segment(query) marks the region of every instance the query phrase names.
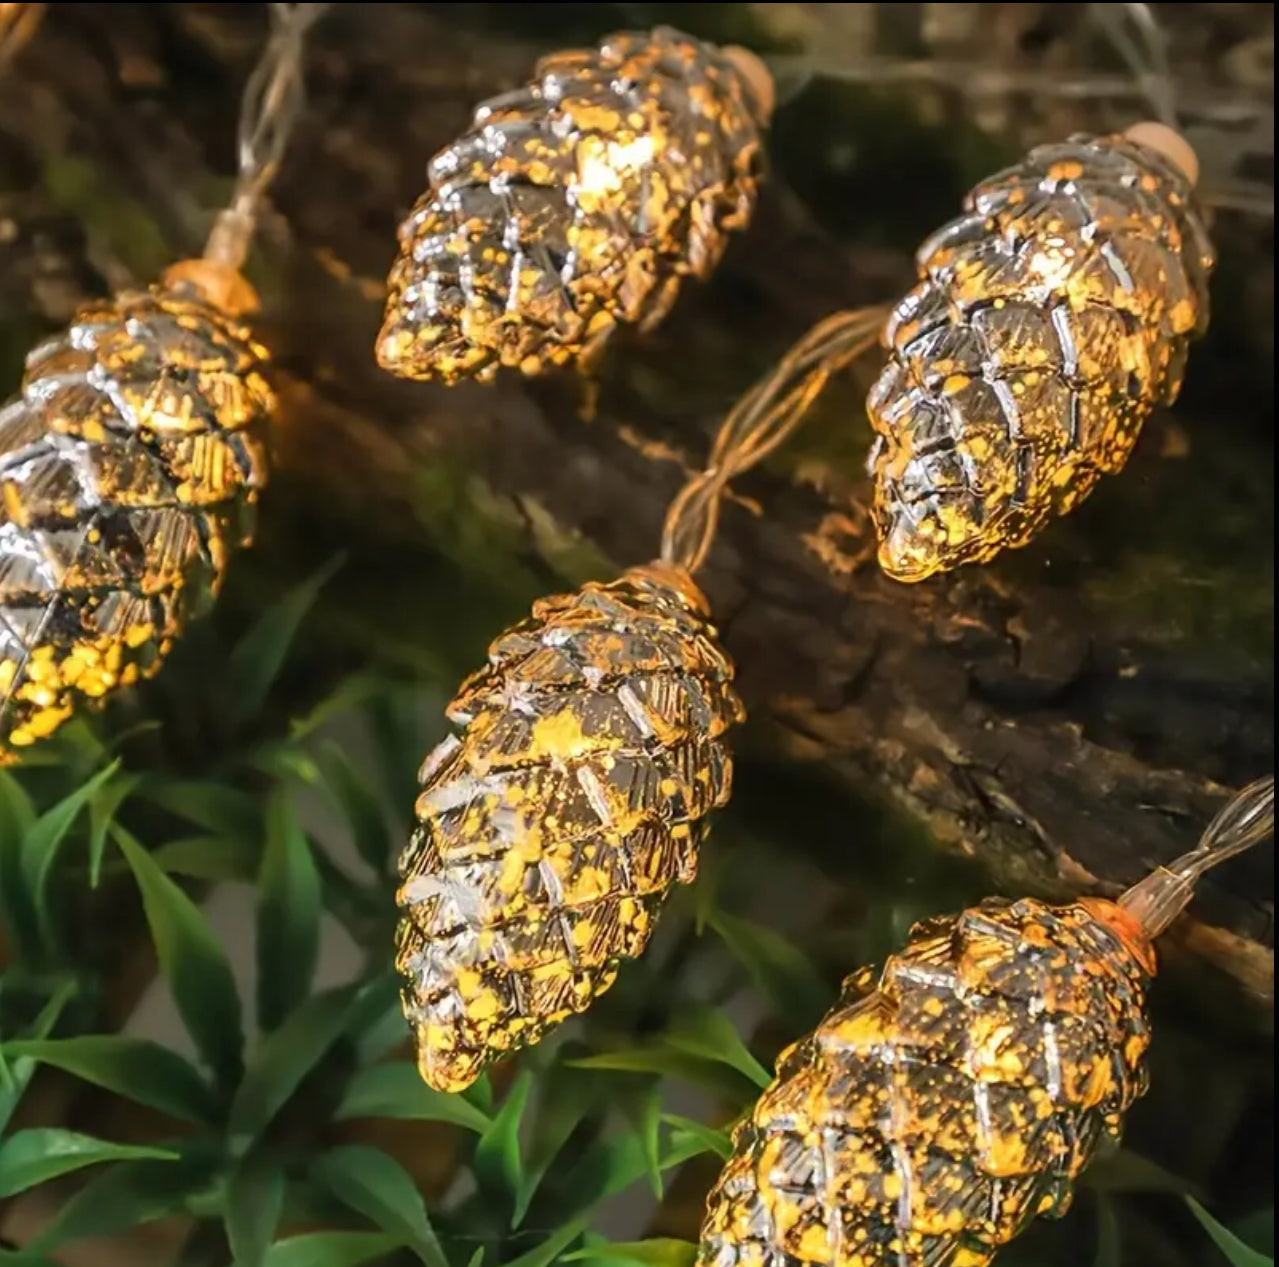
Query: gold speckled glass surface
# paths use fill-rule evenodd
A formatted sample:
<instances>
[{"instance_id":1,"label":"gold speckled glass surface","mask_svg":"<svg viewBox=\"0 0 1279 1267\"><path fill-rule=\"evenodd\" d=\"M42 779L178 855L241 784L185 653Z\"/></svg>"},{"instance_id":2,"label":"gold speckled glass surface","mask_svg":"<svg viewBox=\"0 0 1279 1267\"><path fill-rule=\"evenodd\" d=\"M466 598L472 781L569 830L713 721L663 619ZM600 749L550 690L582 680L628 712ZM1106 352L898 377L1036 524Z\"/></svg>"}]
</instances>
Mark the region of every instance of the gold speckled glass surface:
<instances>
[{"instance_id":1,"label":"gold speckled glass surface","mask_svg":"<svg viewBox=\"0 0 1279 1267\"><path fill-rule=\"evenodd\" d=\"M811 1035L781 1054L775 1079L734 1136L734 1151L710 1197L698 1262L705 1267L983 1267L1038 1214L1064 1214L1076 1178L1104 1136L1118 1137L1124 1112L1146 1088L1142 1060L1149 1041L1144 996L1154 958L1137 925L1110 903L1086 902L1059 908L1024 899L1010 905L996 902L916 926L905 948L888 960L876 984L868 972L848 978L840 1001Z\"/></svg>"},{"instance_id":2,"label":"gold speckled glass surface","mask_svg":"<svg viewBox=\"0 0 1279 1267\"><path fill-rule=\"evenodd\" d=\"M539 600L530 618L505 633L491 646L488 665L464 683L448 714L461 731L440 745L424 764L416 830L402 860L397 964L405 979L404 1002L424 1080L440 1090L460 1090L472 1082L489 1060L536 1042L552 1027L585 1008L612 983L620 959L642 953L669 887L693 879L707 814L730 797L730 761L720 736L743 715L731 685L732 665L717 645L704 600L687 574L665 564L633 569L613 584L589 584L574 594Z\"/></svg>"},{"instance_id":3,"label":"gold speckled glass surface","mask_svg":"<svg viewBox=\"0 0 1279 1267\"><path fill-rule=\"evenodd\" d=\"M0 411L0 755L12 754L54 731L79 706L153 671L190 616L216 591L230 550L248 537L250 504L266 473L261 429L272 408L272 396L260 369L264 354L240 325L186 291L156 289L86 306L68 330L30 353L21 392Z\"/></svg>"},{"instance_id":4,"label":"gold speckled glass surface","mask_svg":"<svg viewBox=\"0 0 1279 1267\"><path fill-rule=\"evenodd\" d=\"M620 321L653 326L671 306L682 276L706 276L718 262L729 231L744 225L753 209L760 158L760 109L738 68L720 50L665 27L652 32L614 34L592 50L559 52L541 60L529 85L478 106L470 129L430 162L428 189L399 230L400 252L389 279L389 299L376 353L382 367L400 376L452 382L465 377L489 378L502 365L531 373L591 356Z\"/></svg>"},{"instance_id":5,"label":"gold speckled glass surface","mask_svg":"<svg viewBox=\"0 0 1279 1267\"><path fill-rule=\"evenodd\" d=\"M898 306L884 334L891 356L867 401L877 439L870 457L881 565L894 578L910 582L1026 544L1054 517L1074 509L1102 475L1122 469L1152 408L1174 400L1181 385L1189 338L1206 327L1213 252L1186 179L1162 155L1118 137L1082 138L1036 148L1022 163L978 185L966 199L965 214L935 233L917 252L921 281Z\"/></svg>"}]
</instances>

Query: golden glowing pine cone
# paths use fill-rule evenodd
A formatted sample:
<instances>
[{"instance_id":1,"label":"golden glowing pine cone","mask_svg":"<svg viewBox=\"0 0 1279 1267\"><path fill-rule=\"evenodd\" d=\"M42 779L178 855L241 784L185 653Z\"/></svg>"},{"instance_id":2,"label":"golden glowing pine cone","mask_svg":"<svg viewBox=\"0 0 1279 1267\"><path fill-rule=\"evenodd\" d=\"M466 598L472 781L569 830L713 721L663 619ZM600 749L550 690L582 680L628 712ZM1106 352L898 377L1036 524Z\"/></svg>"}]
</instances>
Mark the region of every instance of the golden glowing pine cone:
<instances>
[{"instance_id":1,"label":"golden glowing pine cone","mask_svg":"<svg viewBox=\"0 0 1279 1267\"><path fill-rule=\"evenodd\" d=\"M247 510L266 470L260 427L271 411L272 395L259 369L264 352L240 325L198 298L195 291L176 284L85 306L69 330L30 352L20 393L0 411L0 757L53 732L82 701L94 700L153 671L184 624L218 588L229 549L248 537Z\"/></svg>"},{"instance_id":2,"label":"golden glowing pine cone","mask_svg":"<svg viewBox=\"0 0 1279 1267\"><path fill-rule=\"evenodd\" d=\"M884 333L891 359L868 397L868 412L878 437L868 463L875 480L874 511L883 568L898 580L913 581L1026 544L1052 516L1067 513L1087 495L1100 475L1122 469L1152 408L1176 399L1191 337L1206 328L1213 252L1185 175L1161 154L1117 135L1099 139L1078 138L1033 150L1022 163L979 184L966 198L966 212L923 243L917 257L921 281L897 307Z\"/></svg>"},{"instance_id":3,"label":"golden glowing pine cone","mask_svg":"<svg viewBox=\"0 0 1279 1267\"><path fill-rule=\"evenodd\" d=\"M421 1074L432 1087L453 1092L470 1084L488 1061L537 1042L551 1028L587 1007L611 985L620 959L641 954L669 887L693 879L707 814L729 798L731 767L721 736L743 713L731 684L732 664L716 644L705 601L686 572L655 564L631 570L610 585L588 584L575 594L540 600L528 618L491 645L488 665L463 684L448 713L462 732L445 740L423 765L417 829L402 859L397 966L405 978L404 1008L415 1035Z\"/></svg>"},{"instance_id":4,"label":"golden glowing pine cone","mask_svg":"<svg viewBox=\"0 0 1279 1267\"><path fill-rule=\"evenodd\" d=\"M760 158L760 132L772 103L759 100L772 89L761 64L744 50L719 50L668 28L609 36L596 49L555 53L539 62L531 84L478 106L470 130L435 157L429 168L429 187L399 231L400 253L390 276L386 317L376 348L381 367L403 377L453 382L468 376L486 380L504 365L529 373L591 356L619 321L656 325L673 301L682 275L707 276L721 255L728 232L745 224L753 208Z\"/></svg>"},{"instance_id":5,"label":"golden glowing pine cone","mask_svg":"<svg viewBox=\"0 0 1279 1267\"><path fill-rule=\"evenodd\" d=\"M1148 1042L1144 994L1155 964L1149 942L1136 924L1115 905L1097 900L1056 908L1026 899L1011 905L995 903L916 926L905 949L888 960L876 988L869 973L848 978L840 1001L812 1034L779 1057L777 1077L734 1136L734 1151L709 1200L698 1262L703 1267L983 1267L1038 1214L1064 1214L1076 1178L1103 1136L1118 1137L1125 1110L1146 1089L1142 1061Z\"/></svg>"}]
</instances>

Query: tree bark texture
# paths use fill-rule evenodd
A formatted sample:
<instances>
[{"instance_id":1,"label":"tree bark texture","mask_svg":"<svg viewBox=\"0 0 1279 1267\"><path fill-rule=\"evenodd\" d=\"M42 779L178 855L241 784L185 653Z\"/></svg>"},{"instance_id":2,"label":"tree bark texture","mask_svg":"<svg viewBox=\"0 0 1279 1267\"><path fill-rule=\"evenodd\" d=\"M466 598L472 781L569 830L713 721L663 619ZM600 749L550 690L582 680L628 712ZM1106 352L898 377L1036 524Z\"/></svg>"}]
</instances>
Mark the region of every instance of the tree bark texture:
<instances>
[{"instance_id":1,"label":"tree bark texture","mask_svg":"<svg viewBox=\"0 0 1279 1267\"><path fill-rule=\"evenodd\" d=\"M866 519L868 426L861 403L876 357L830 387L799 437L764 469L739 481L703 578L764 748L816 763L842 784L880 793L947 847L985 863L999 892L1056 897L1117 890L1191 846L1227 790L1273 768L1273 441L1270 378L1272 261L1270 223L1222 213L1214 331L1193 351L1183 402L1149 426L1129 467L1030 547L995 564L908 588L877 573ZM475 101L522 81L538 52L628 24L622 14L591 6L598 29L569 31L563 5L534 39L511 35L508 6L340 5L317 32L308 67L310 102L277 185L251 271L266 301L260 336L274 351L284 402L275 488L266 491L262 552L302 522L344 539L355 575L341 629L356 660L366 632L403 652L438 629L465 667L499 629L471 627L457 597L424 593L414 549L494 576L508 617L531 597L653 556L665 508L727 407L807 325L833 310L894 299L910 285L912 244L952 214L966 185L1016 153L1008 136L979 131L952 100L903 87L886 94L819 82L782 107L772 139L774 170L757 217L710 284L687 287L672 316L654 335L615 340L606 363L598 416L578 418L579 386L568 378L443 389L397 381L378 371L371 355L397 222L422 187L427 158L461 130ZM151 279L172 259L196 252L232 173L236 101L265 29L263 5L57 5L0 88L0 364L12 388L23 351L88 295ZM1265 846L1215 872L1174 939L1264 1001L1273 997L1272 850ZM1020 120L1041 138L1100 123L1080 104L1045 111L1031 101Z\"/></svg>"}]
</instances>

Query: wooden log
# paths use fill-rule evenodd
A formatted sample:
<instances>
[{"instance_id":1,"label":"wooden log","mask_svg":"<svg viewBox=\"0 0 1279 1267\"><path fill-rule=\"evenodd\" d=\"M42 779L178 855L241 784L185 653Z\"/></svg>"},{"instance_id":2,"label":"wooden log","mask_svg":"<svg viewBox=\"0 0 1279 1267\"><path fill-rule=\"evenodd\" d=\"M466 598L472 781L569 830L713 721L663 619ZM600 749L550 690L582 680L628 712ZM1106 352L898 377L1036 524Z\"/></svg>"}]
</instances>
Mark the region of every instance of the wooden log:
<instances>
[{"instance_id":1,"label":"wooden log","mask_svg":"<svg viewBox=\"0 0 1279 1267\"><path fill-rule=\"evenodd\" d=\"M990 566L908 588L884 579L871 562L861 466L869 432L860 403L873 363L831 388L787 453L741 482L704 577L763 741L822 767L851 787L880 792L947 846L987 865L1001 891L1055 896L1116 890L1189 847L1227 790L1273 767L1273 435L1265 320L1268 229L1239 218L1222 220L1218 323L1193 354L1184 402L1149 426L1129 467L1031 547ZM378 653L473 664L488 633L478 617L514 616L530 596L652 555L666 505L727 406L806 325L835 309L894 298L910 283L910 243L953 213L960 190L1007 155L951 115L952 131L919 124L907 99L823 87L784 108L774 137L779 169L756 219L710 284L688 288L667 324L645 340L619 339L607 363L599 418L580 422L576 384L562 380L441 389L398 382L377 371L370 353L397 221L421 187L426 159L462 127L475 100L520 81L534 58L531 46L467 24L452 5L340 6L317 36L309 67L311 102L281 176L254 269L267 303L261 335L275 350L285 398L277 486L267 499L258 575L341 537L355 556L332 632L342 663ZM262 37L262 15L248 5L57 6L0 93L11 223L3 279L6 367L21 338L64 317L66 295L153 276L174 255L195 252L232 167L235 99ZM1214 874L1178 936L1186 947L1263 1001L1273 998L1272 851L1263 847ZM425 584L441 555L473 575L450 597Z\"/></svg>"}]
</instances>

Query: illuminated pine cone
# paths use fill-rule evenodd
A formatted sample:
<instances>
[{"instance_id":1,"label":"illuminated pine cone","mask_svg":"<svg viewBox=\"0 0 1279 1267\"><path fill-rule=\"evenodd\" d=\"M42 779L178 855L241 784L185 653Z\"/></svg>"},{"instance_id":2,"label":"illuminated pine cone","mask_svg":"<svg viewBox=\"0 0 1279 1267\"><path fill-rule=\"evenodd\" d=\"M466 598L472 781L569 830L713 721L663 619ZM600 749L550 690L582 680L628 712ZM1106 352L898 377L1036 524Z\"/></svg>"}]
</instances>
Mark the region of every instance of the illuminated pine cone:
<instances>
[{"instance_id":1,"label":"illuminated pine cone","mask_svg":"<svg viewBox=\"0 0 1279 1267\"><path fill-rule=\"evenodd\" d=\"M682 276L708 276L723 251L726 233L745 224L753 208L760 157L760 131L769 105L757 99L768 86L762 67L745 50L720 50L663 27L653 32L613 34L593 50L560 52L541 60L530 85L478 106L470 130L431 161L428 189L403 225L377 357L384 369L403 377L451 382L469 376L488 380L501 365L531 372L590 357L620 320L653 327L672 305Z\"/></svg>"},{"instance_id":2,"label":"illuminated pine cone","mask_svg":"<svg viewBox=\"0 0 1279 1267\"><path fill-rule=\"evenodd\" d=\"M670 885L693 880L707 813L729 798L731 766L720 737L743 713L731 686L732 666L715 641L704 599L686 573L658 564L629 571L620 580L537 602L531 616L491 645L488 665L463 684L448 713L462 732L445 740L424 764L417 828L402 860L397 966L406 979L404 1002L424 1080L440 1090L462 1090L491 1059L532 1044L611 986L620 959L641 954Z\"/></svg>"},{"instance_id":3,"label":"illuminated pine cone","mask_svg":"<svg viewBox=\"0 0 1279 1267\"><path fill-rule=\"evenodd\" d=\"M904 951L888 960L876 988L869 973L849 978L839 1003L811 1035L782 1054L776 1078L734 1136L734 1151L710 1198L699 1258L700 1267L882 1267L983 1267L1038 1214L1064 1214L1076 1178L1104 1136L1118 1137L1124 1112L1146 1087L1141 1060L1149 1042L1143 994L1154 963L1148 942L1116 906L1094 901L1055 909L1027 899L1010 906L996 903L916 926Z\"/></svg>"},{"instance_id":4,"label":"illuminated pine cone","mask_svg":"<svg viewBox=\"0 0 1279 1267\"><path fill-rule=\"evenodd\" d=\"M94 700L153 671L187 620L218 588L229 549L247 538L247 509L265 474L260 430L273 401L259 369L262 353L244 329L187 291L156 289L86 306L69 330L30 353L20 394L0 411L0 752L22 748L53 732L84 700Z\"/></svg>"},{"instance_id":5,"label":"illuminated pine cone","mask_svg":"<svg viewBox=\"0 0 1279 1267\"><path fill-rule=\"evenodd\" d=\"M913 581L1026 544L1052 516L1067 513L1087 495L1100 475L1122 469L1152 408L1174 400L1180 388L1190 337L1206 327L1212 249L1183 174L1160 154L1121 137L1073 140L1036 149L1019 165L978 185L965 200L966 213L933 235L917 252L921 283L898 305L884 335L892 357L869 396L868 411L878 437L870 459L881 564L896 580Z\"/></svg>"}]
</instances>

